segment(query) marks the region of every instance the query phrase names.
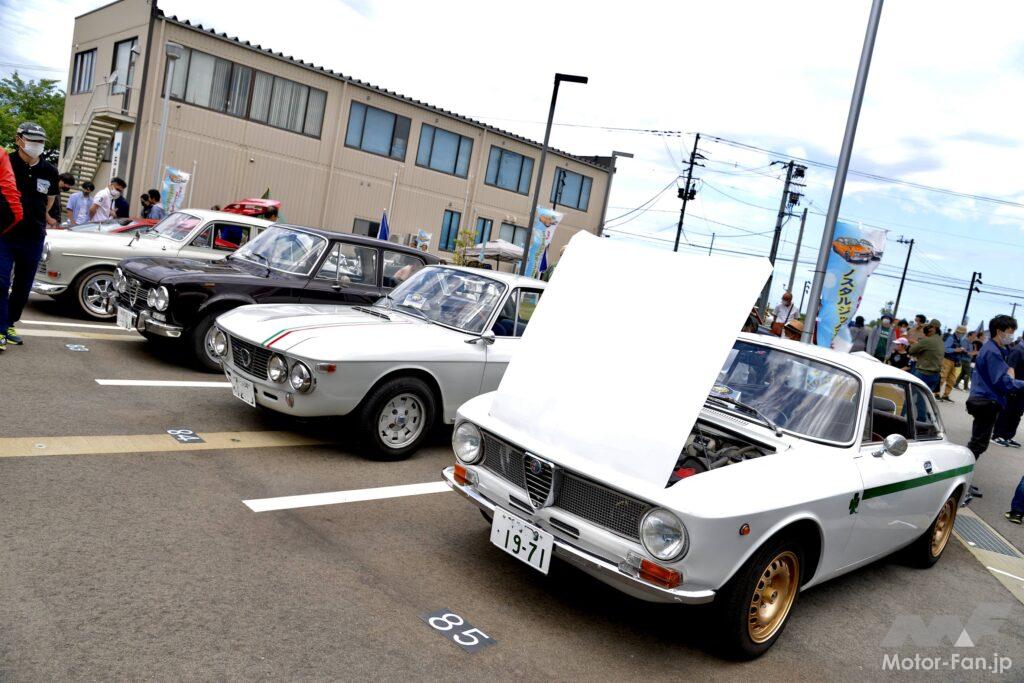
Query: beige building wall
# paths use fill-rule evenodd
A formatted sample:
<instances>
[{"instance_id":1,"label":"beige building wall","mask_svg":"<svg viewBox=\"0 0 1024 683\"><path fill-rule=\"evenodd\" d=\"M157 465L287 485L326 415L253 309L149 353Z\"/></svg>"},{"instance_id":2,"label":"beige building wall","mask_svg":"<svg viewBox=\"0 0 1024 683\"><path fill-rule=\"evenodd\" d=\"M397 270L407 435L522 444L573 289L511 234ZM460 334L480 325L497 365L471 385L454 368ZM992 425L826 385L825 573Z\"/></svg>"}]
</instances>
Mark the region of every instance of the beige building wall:
<instances>
[{"instance_id":1,"label":"beige building wall","mask_svg":"<svg viewBox=\"0 0 1024 683\"><path fill-rule=\"evenodd\" d=\"M145 85L136 164L129 188L133 211L138 210L137 195L155 185L158 142L163 103L162 92L166 61L162 46L169 41L325 91L327 95L322 132L318 139L177 101L171 101L163 165L196 172L191 184L191 204L203 209L248 197L258 197L269 188L271 197L281 201L283 221L350 232L356 218L379 221L395 187L393 211L388 216L392 235L405 236L421 229L433 234L430 250L450 259L452 254L437 251L445 209L461 212L461 225L475 227L478 216L493 220L492 239L496 239L502 222L527 225L541 147L353 82L159 16L154 24L153 43ZM354 100L412 119L404 162L344 146L350 106ZM559 206L565 217L555 236L553 255L579 229L597 233L609 179L608 169L559 154L549 154L541 184L540 205L550 206L551 187L559 166L594 179L587 212ZM457 177L415 165L421 125L426 123L472 138L473 146L468 178ZM484 179L492 144L534 158L534 171L529 197L485 184ZM76 21L76 37L105 40L95 36L99 27L123 19L134 26L109 35L145 34L149 3L139 0L124 0ZM105 60L111 61L112 39Z\"/></svg>"}]
</instances>

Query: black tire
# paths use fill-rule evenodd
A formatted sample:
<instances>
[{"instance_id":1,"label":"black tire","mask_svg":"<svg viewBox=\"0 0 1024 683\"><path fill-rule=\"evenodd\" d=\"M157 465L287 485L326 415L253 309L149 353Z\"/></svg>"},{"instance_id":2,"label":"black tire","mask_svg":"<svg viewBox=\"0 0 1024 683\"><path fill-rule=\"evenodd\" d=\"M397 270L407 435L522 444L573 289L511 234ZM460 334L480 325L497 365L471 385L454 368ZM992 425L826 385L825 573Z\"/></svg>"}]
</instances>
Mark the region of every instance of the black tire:
<instances>
[{"instance_id":1,"label":"black tire","mask_svg":"<svg viewBox=\"0 0 1024 683\"><path fill-rule=\"evenodd\" d=\"M206 337L213 329L216 318L226 311L221 310L205 315L188 333L187 342L193 357L199 369L212 373L219 373L223 372L220 360L207 348Z\"/></svg>"},{"instance_id":2,"label":"black tire","mask_svg":"<svg viewBox=\"0 0 1024 683\"><path fill-rule=\"evenodd\" d=\"M958 509L959 496L955 492L945 502L926 532L905 549L903 553L906 562L915 567L925 569L932 567L940 558L948 544Z\"/></svg>"},{"instance_id":3,"label":"black tire","mask_svg":"<svg viewBox=\"0 0 1024 683\"><path fill-rule=\"evenodd\" d=\"M726 657L738 660L749 660L760 656L773 646L788 623L799 596L799 589L803 582L804 554L801 545L792 538L783 536L771 539L756 551L719 593L715 601L719 646ZM777 596L783 594L788 604L767 602L760 597L761 592L774 589ZM772 625L758 620L760 615L771 615L785 610ZM772 577L768 583L764 581L777 562L785 571ZM763 628L754 638L754 632L761 624ZM755 592L759 593L758 602L753 601ZM795 570L789 563L795 558ZM764 606L755 610L755 604Z\"/></svg>"},{"instance_id":4,"label":"black tire","mask_svg":"<svg viewBox=\"0 0 1024 683\"><path fill-rule=\"evenodd\" d=\"M105 267L89 269L76 277L69 289L70 295L67 300L74 307L75 311L88 319L106 321L116 318L116 306L110 306L103 313L99 304L94 303L94 298L99 290L97 280L103 280L110 283L109 292L113 292L114 269Z\"/></svg>"},{"instance_id":5,"label":"black tire","mask_svg":"<svg viewBox=\"0 0 1024 683\"><path fill-rule=\"evenodd\" d=\"M396 461L408 458L419 449L434 427L437 411L434 393L426 382L416 377L400 376L388 380L373 389L363 402L357 416L365 447L371 456L378 460ZM410 415L415 413L415 426L404 431L412 432L408 441L394 440L388 438L383 429L378 428L385 410L392 401L398 401L398 406L390 409L397 417L412 421ZM401 432L409 422L403 422L401 426L396 422L394 432ZM405 415L400 414L401 405L405 406ZM404 401L400 397L411 397Z\"/></svg>"}]
</instances>

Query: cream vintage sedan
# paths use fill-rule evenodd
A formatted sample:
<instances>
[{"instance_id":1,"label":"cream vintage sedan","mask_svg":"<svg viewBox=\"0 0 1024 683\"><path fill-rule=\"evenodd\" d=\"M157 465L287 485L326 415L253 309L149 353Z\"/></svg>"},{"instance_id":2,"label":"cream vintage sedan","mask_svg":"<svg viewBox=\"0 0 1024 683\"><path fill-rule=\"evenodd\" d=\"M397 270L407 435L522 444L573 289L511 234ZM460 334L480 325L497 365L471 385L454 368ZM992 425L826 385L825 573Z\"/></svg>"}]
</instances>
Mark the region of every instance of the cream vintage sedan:
<instances>
[{"instance_id":1,"label":"cream vintage sedan","mask_svg":"<svg viewBox=\"0 0 1024 683\"><path fill-rule=\"evenodd\" d=\"M932 394L918 378L874 360L764 335L734 335L763 281L761 264L679 254L671 257L635 256L624 246L576 237L570 244L516 356L497 391L474 398L459 409L453 436L455 464L443 471L443 480L491 519L490 540L503 551L544 574L555 556L636 598L662 603L713 603L719 623L717 640L732 657L755 657L773 645L789 619L800 592L901 549L910 562L925 568L936 563L948 543L959 504L967 497L975 462L972 452L948 439ZM626 280L646 274L655 294L624 308L606 274L615 263ZM580 344L579 325L613 309L618 324ZM713 297L681 296L724 272ZM694 321L700 321L701 335L681 335ZM659 279L681 287L659 291Z\"/></svg>"},{"instance_id":2,"label":"cream vintage sedan","mask_svg":"<svg viewBox=\"0 0 1024 683\"><path fill-rule=\"evenodd\" d=\"M448 266L426 266L372 305L273 304L241 306L217 318L213 342L236 397L253 407L257 405L294 416L352 416L366 447L381 459L406 458L419 448L436 423L452 424L457 407L475 395L496 388L546 286L542 281L503 273Z\"/></svg>"},{"instance_id":3,"label":"cream vintage sedan","mask_svg":"<svg viewBox=\"0 0 1024 683\"><path fill-rule=\"evenodd\" d=\"M115 268L122 259L138 257L164 257L177 256L203 260L222 258L256 236L261 229L270 225L270 221L234 214L206 210L188 209L172 213L144 233L127 235L65 230L48 230L32 291L55 298L90 318L101 320L113 319L116 315Z\"/></svg>"}]
</instances>

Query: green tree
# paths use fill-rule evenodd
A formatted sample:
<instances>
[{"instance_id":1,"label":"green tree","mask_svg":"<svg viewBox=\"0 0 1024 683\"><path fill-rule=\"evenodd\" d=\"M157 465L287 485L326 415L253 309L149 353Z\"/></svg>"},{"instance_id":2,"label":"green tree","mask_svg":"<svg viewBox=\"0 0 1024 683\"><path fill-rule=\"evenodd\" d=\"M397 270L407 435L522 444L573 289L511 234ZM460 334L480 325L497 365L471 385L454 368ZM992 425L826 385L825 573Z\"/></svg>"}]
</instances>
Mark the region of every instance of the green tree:
<instances>
[{"instance_id":1,"label":"green tree","mask_svg":"<svg viewBox=\"0 0 1024 683\"><path fill-rule=\"evenodd\" d=\"M476 231L474 227L469 225L467 221L467 224L461 228L456 237L454 256L452 261L454 265L465 265L471 260L466 253L475 246L476 236Z\"/></svg>"},{"instance_id":2,"label":"green tree","mask_svg":"<svg viewBox=\"0 0 1024 683\"><path fill-rule=\"evenodd\" d=\"M57 81L51 79L25 80L16 72L9 77L0 79L0 146L10 149L14 147L14 141L17 125L26 120L38 123L47 131L47 149L60 149L65 95L57 86Z\"/></svg>"}]
</instances>

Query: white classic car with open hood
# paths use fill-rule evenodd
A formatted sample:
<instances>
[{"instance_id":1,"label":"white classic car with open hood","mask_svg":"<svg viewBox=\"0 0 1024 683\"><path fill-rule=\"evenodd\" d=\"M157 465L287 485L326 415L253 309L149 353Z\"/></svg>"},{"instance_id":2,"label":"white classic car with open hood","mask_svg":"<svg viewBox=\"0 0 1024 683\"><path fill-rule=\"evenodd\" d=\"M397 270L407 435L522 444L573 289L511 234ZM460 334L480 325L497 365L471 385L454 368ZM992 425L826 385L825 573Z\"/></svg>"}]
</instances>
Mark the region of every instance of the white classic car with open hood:
<instances>
[{"instance_id":1,"label":"white classic car with open hood","mask_svg":"<svg viewBox=\"0 0 1024 683\"><path fill-rule=\"evenodd\" d=\"M172 213L147 231L132 235L48 229L43 252L34 281L33 292L62 300L89 317L102 320L114 318L117 313L115 285L115 270L118 263L125 258L178 256L207 261L224 257L257 235L262 228L271 225L269 221L236 214L204 210L188 209Z\"/></svg>"},{"instance_id":2,"label":"white classic car with open hood","mask_svg":"<svg viewBox=\"0 0 1024 683\"><path fill-rule=\"evenodd\" d=\"M395 459L412 455L438 421L452 424L457 407L479 393L495 389L546 285L543 281L503 273L448 266L426 266L371 306L341 306L317 304L274 304L241 306L219 317L212 342L237 397L252 406L260 406L298 417L355 415L366 444L381 458Z\"/></svg>"},{"instance_id":3,"label":"white classic car with open hood","mask_svg":"<svg viewBox=\"0 0 1024 683\"><path fill-rule=\"evenodd\" d=\"M928 567L938 560L949 538L959 503L968 490L975 461L970 451L947 440L931 391L916 377L876 361L769 336L736 334L767 276L767 262L659 252L580 235L573 238L497 391L476 397L459 409L452 440L457 463L443 471L444 480L491 519L491 542L544 574L555 555L634 597L659 603L715 603L723 646L732 656L754 657L769 649L783 630L799 592L905 547L911 562ZM621 283L643 279L651 295L632 298ZM615 310L615 325L600 325L601 335L581 335ZM714 283L714 294L698 294Z\"/></svg>"}]
</instances>

